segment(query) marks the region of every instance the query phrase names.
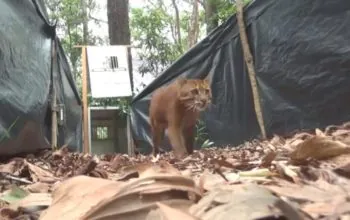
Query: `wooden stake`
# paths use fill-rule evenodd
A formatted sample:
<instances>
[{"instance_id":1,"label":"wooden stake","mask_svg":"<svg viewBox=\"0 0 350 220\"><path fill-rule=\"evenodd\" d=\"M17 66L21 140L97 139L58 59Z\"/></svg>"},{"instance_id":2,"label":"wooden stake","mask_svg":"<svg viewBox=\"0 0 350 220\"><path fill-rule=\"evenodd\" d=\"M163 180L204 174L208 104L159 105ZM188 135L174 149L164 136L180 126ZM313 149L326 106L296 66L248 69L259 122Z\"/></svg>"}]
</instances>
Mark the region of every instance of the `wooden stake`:
<instances>
[{"instance_id":1,"label":"wooden stake","mask_svg":"<svg viewBox=\"0 0 350 220\"><path fill-rule=\"evenodd\" d=\"M86 153L90 153L89 142L89 137L88 118L88 100L87 95L88 91L87 84L87 61L86 50L86 46L82 46L82 72L82 93L83 113L83 152Z\"/></svg>"},{"instance_id":2,"label":"wooden stake","mask_svg":"<svg viewBox=\"0 0 350 220\"><path fill-rule=\"evenodd\" d=\"M54 80L54 71L56 71L57 70L53 67L56 67L57 63L56 54L56 44L54 40L52 40L52 45L51 49L52 61L51 65L52 65L51 69L52 73L52 90L51 113L51 144L52 150L56 150L57 148L57 98Z\"/></svg>"},{"instance_id":3,"label":"wooden stake","mask_svg":"<svg viewBox=\"0 0 350 220\"><path fill-rule=\"evenodd\" d=\"M128 114L126 121L127 119L127 128L126 126L127 133L128 149L128 155L130 156L134 156L135 154L134 144L132 135L131 130L131 126L130 117Z\"/></svg>"},{"instance_id":4,"label":"wooden stake","mask_svg":"<svg viewBox=\"0 0 350 220\"><path fill-rule=\"evenodd\" d=\"M238 0L236 1L237 11L237 21L239 28L240 37L243 51L245 61L247 66L249 78L250 78L252 92L253 96L254 104L255 111L260 128L263 140L264 139L266 139L266 134L263 117L261 108L259 95L257 87L256 78L256 74L255 72L253 58L250 51L249 44L246 32L245 23L244 25L243 6L243 0Z\"/></svg>"},{"instance_id":5,"label":"wooden stake","mask_svg":"<svg viewBox=\"0 0 350 220\"><path fill-rule=\"evenodd\" d=\"M52 150L56 150L57 148L57 103L56 90L53 82L52 97L52 102L51 106L52 116L51 133L51 144Z\"/></svg>"}]
</instances>

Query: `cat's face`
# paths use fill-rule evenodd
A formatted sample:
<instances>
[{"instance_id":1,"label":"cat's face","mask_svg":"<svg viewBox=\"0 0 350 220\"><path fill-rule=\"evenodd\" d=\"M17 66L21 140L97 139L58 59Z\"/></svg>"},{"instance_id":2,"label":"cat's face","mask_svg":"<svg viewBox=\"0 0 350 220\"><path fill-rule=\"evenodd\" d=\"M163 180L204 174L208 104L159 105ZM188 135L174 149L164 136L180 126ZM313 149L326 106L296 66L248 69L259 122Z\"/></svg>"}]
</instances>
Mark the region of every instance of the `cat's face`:
<instances>
[{"instance_id":1,"label":"cat's face","mask_svg":"<svg viewBox=\"0 0 350 220\"><path fill-rule=\"evenodd\" d=\"M178 95L180 100L184 103L188 110L199 111L203 111L207 108L209 104L211 104L212 95L210 85L208 80L206 79L188 79L180 78L182 79L178 79L179 91Z\"/></svg>"}]
</instances>

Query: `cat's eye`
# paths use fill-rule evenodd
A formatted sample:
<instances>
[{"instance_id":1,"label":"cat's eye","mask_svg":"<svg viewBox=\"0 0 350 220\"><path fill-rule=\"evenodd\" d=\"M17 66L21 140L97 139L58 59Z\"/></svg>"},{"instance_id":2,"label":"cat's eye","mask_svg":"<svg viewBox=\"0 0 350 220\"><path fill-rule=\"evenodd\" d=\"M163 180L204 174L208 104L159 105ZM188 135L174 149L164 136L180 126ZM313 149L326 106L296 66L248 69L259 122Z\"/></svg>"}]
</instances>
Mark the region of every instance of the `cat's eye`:
<instances>
[{"instance_id":1,"label":"cat's eye","mask_svg":"<svg viewBox=\"0 0 350 220\"><path fill-rule=\"evenodd\" d=\"M209 94L210 90L209 89L205 89L205 93L208 94Z\"/></svg>"},{"instance_id":2,"label":"cat's eye","mask_svg":"<svg viewBox=\"0 0 350 220\"><path fill-rule=\"evenodd\" d=\"M197 95L198 94L198 90L197 89L193 89L192 91L191 89L191 93L194 95Z\"/></svg>"}]
</instances>

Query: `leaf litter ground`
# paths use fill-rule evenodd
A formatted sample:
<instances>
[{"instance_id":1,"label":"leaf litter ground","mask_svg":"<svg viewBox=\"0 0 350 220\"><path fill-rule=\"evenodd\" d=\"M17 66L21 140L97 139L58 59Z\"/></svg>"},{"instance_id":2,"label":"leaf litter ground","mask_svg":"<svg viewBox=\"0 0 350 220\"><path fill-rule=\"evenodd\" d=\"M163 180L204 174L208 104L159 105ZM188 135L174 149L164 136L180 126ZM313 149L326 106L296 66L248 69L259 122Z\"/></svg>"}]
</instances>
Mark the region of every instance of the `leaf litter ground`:
<instances>
[{"instance_id":1,"label":"leaf litter ground","mask_svg":"<svg viewBox=\"0 0 350 220\"><path fill-rule=\"evenodd\" d=\"M350 122L339 126L330 126L323 130L317 129L312 132L298 133L290 137L275 136L269 140L247 142L238 147L214 148L202 149L183 159L176 159L171 152L163 154L156 158L150 156L138 155L134 157L119 154L111 155L94 156L70 152L66 146L55 152L46 151L39 154L7 159L0 164L0 219L41 219L45 220L58 219L72 220L79 219L153 219L184 220L200 219L204 220L247 219L350 219Z\"/></svg>"}]
</instances>

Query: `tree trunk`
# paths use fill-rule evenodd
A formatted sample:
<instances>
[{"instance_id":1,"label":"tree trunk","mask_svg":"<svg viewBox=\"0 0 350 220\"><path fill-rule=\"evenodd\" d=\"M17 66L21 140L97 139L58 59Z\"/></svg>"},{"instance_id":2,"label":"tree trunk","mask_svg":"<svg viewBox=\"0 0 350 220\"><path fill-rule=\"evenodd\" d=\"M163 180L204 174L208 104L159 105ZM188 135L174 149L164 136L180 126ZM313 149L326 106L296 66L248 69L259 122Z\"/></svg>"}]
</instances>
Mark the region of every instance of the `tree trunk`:
<instances>
[{"instance_id":1,"label":"tree trunk","mask_svg":"<svg viewBox=\"0 0 350 220\"><path fill-rule=\"evenodd\" d=\"M108 22L109 36L110 44L113 45L128 45L130 44L130 40L129 17L129 0L107 0L107 10Z\"/></svg>"},{"instance_id":2,"label":"tree trunk","mask_svg":"<svg viewBox=\"0 0 350 220\"><path fill-rule=\"evenodd\" d=\"M205 16L207 27L207 34L208 34L214 29L218 26L217 9L217 0L205 0Z\"/></svg>"},{"instance_id":3,"label":"tree trunk","mask_svg":"<svg viewBox=\"0 0 350 220\"><path fill-rule=\"evenodd\" d=\"M131 41L130 37L129 18L129 0L107 0L107 11L108 23L109 37L110 45L130 45ZM134 90L133 80L132 67L132 62L131 49L132 48L128 47L128 60L129 74L131 86L132 94Z\"/></svg>"},{"instance_id":4,"label":"tree trunk","mask_svg":"<svg viewBox=\"0 0 350 220\"><path fill-rule=\"evenodd\" d=\"M81 0L82 13L83 17L83 44L86 45L88 44L88 37L89 39L88 32L88 23L87 8L87 4L86 0Z\"/></svg>"},{"instance_id":5,"label":"tree trunk","mask_svg":"<svg viewBox=\"0 0 350 220\"><path fill-rule=\"evenodd\" d=\"M172 3L175 10L175 30L177 37L177 42L180 54L181 53L183 53L182 46L181 30L180 23L180 16L178 7L175 0L172 0Z\"/></svg>"},{"instance_id":6,"label":"tree trunk","mask_svg":"<svg viewBox=\"0 0 350 220\"><path fill-rule=\"evenodd\" d=\"M191 19L188 32L188 48L190 48L197 43L199 32L199 26L198 4L198 0L192 0L193 8L192 12Z\"/></svg>"}]
</instances>

